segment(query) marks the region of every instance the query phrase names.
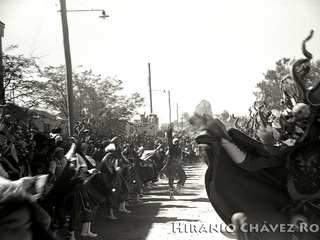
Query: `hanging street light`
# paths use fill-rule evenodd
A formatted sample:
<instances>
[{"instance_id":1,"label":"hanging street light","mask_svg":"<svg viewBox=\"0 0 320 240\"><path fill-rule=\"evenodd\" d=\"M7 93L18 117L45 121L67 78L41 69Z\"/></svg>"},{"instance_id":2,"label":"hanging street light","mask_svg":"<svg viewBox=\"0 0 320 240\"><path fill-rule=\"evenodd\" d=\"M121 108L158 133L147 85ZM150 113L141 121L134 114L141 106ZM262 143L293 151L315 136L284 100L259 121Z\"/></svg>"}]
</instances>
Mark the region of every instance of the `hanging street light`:
<instances>
[{"instance_id":1,"label":"hanging street light","mask_svg":"<svg viewBox=\"0 0 320 240\"><path fill-rule=\"evenodd\" d=\"M94 11L102 11L102 15L100 17L104 19L109 16L104 13L106 12L102 9L80 10L67 10L66 7L66 0L60 0L60 4L61 10L57 12L61 12L61 17L63 34L64 50L65 54L66 70L67 93L67 97L69 116L68 120L69 126L69 136L72 136L74 134L75 118L75 114L73 98L73 91L72 74L72 70L71 57L70 50L69 35L67 19L67 12L73 12Z\"/></svg>"}]
</instances>

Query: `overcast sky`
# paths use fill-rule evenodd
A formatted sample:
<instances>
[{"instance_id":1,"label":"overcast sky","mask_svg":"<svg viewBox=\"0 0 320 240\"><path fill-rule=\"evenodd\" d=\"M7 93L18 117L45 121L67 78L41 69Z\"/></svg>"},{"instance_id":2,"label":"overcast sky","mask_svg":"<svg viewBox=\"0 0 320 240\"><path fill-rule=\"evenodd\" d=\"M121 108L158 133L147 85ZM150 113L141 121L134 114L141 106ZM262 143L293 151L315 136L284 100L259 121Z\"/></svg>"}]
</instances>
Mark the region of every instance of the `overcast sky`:
<instances>
[{"instance_id":1,"label":"overcast sky","mask_svg":"<svg viewBox=\"0 0 320 240\"><path fill-rule=\"evenodd\" d=\"M221 113L224 109L236 115L248 114L248 109L254 101L253 92L257 83L261 81L266 70L275 68L275 62L283 57L292 58L302 58L301 43L309 34L311 29L315 30L313 38L307 43L307 48L313 55L316 60L320 59L320 0L155 0L67 0L67 10L104 9L109 18L100 19L101 11L69 12L68 17L72 65L78 71L92 69L95 74L100 74L104 77L116 77L124 82L125 94L140 92L146 99L146 107L140 111L150 113L148 84L148 62L151 66L152 90L170 90L173 121L177 116L176 106L179 106L179 113L187 112L192 113L196 105L205 99L211 102L213 113ZM12 44L19 45L18 53L31 57L41 57L41 66L65 64L62 37L61 17L59 12L60 4L58 0L0 0L0 19L5 25L3 49ZM168 92L153 91L153 112L158 114L161 123L169 121Z\"/></svg>"}]
</instances>

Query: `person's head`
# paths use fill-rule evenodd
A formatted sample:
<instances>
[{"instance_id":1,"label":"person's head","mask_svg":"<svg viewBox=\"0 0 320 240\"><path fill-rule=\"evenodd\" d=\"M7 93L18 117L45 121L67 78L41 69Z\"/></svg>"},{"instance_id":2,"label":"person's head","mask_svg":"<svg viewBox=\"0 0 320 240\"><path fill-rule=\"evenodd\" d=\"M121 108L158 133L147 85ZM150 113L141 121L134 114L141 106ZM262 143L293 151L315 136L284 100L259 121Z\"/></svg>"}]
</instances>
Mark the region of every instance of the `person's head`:
<instances>
[{"instance_id":1,"label":"person's head","mask_svg":"<svg viewBox=\"0 0 320 240\"><path fill-rule=\"evenodd\" d=\"M62 149L65 145L65 144L62 140L58 140L57 143L56 143L58 147L62 147Z\"/></svg>"},{"instance_id":2,"label":"person's head","mask_svg":"<svg viewBox=\"0 0 320 240\"><path fill-rule=\"evenodd\" d=\"M113 137L110 141L110 143L113 143L117 145L118 143L119 145L119 138L117 136Z\"/></svg>"},{"instance_id":3,"label":"person's head","mask_svg":"<svg viewBox=\"0 0 320 240\"><path fill-rule=\"evenodd\" d=\"M32 145L28 145L26 149L26 158L29 160L33 160L34 156L34 149Z\"/></svg>"},{"instance_id":4,"label":"person's head","mask_svg":"<svg viewBox=\"0 0 320 240\"><path fill-rule=\"evenodd\" d=\"M93 155L95 151L95 147L93 143L94 142L89 142L87 150L87 154L90 156L94 156Z\"/></svg>"},{"instance_id":5,"label":"person's head","mask_svg":"<svg viewBox=\"0 0 320 240\"><path fill-rule=\"evenodd\" d=\"M82 143L81 145L81 149L84 154L87 154L88 148L89 147L87 143Z\"/></svg>"},{"instance_id":6,"label":"person's head","mask_svg":"<svg viewBox=\"0 0 320 240\"><path fill-rule=\"evenodd\" d=\"M5 134L1 131L0 134L0 146L7 146L7 138Z\"/></svg>"},{"instance_id":7,"label":"person's head","mask_svg":"<svg viewBox=\"0 0 320 240\"><path fill-rule=\"evenodd\" d=\"M32 136L32 140L38 143L43 143L48 141L48 137L41 133L35 133L33 137Z\"/></svg>"},{"instance_id":8,"label":"person's head","mask_svg":"<svg viewBox=\"0 0 320 240\"><path fill-rule=\"evenodd\" d=\"M33 190L35 182L34 183L35 178L26 177L22 182L21 179L14 181L1 181L0 188L0 240L22 240L44 239L53 240L53 236L49 230L50 220L50 216L36 203L30 198L35 195Z\"/></svg>"},{"instance_id":9,"label":"person's head","mask_svg":"<svg viewBox=\"0 0 320 240\"><path fill-rule=\"evenodd\" d=\"M46 154L48 149L47 144L46 142L37 142L36 148L39 153Z\"/></svg>"},{"instance_id":10,"label":"person's head","mask_svg":"<svg viewBox=\"0 0 320 240\"><path fill-rule=\"evenodd\" d=\"M32 222L32 213L30 207L31 203L29 197L23 189L20 184L16 185L14 181L2 181L0 188L0 240L15 239L24 239L29 240L33 239L33 236L31 228Z\"/></svg>"},{"instance_id":11,"label":"person's head","mask_svg":"<svg viewBox=\"0 0 320 240\"><path fill-rule=\"evenodd\" d=\"M105 152L115 152L117 149L116 145L114 143L110 143L105 149Z\"/></svg>"},{"instance_id":12,"label":"person's head","mask_svg":"<svg viewBox=\"0 0 320 240\"><path fill-rule=\"evenodd\" d=\"M15 143L16 150L18 155L20 156L24 156L26 154L27 150L27 146L28 146L26 142L24 141L19 141L16 145Z\"/></svg>"},{"instance_id":13,"label":"person's head","mask_svg":"<svg viewBox=\"0 0 320 240\"><path fill-rule=\"evenodd\" d=\"M31 228L32 222L32 213L28 202L24 200L18 201L14 199L4 204L0 204L0 240L14 239L18 239L33 240L33 233Z\"/></svg>"},{"instance_id":14,"label":"person's head","mask_svg":"<svg viewBox=\"0 0 320 240\"><path fill-rule=\"evenodd\" d=\"M179 141L179 139L178 138L174 138L173 140L173 144L176 145L178 145Z\"/></svg>"},{"instance_id":15,"label":"person's head","mask_svg":"<svg viewBox=\"0 0 320 240\"><path fill-rule=\"evenodd\" d=\"M60 147L57 147L54 151L53 153L55 157L59 160L61 160L64 156L64 149Z\"/></svg>"},{"instance_id":16,"label":"person's head","mask_svg":"<svg viewBox=\"0 0 320 240\"><path fill-rule=\"evenodd\" d=\"M112 151L116 151L119 150L119 138L117 137L115 137L111 139L110 142L110 143L105 149L106 152Z\"/></svg>"},{"instance_id":17,"label":"person's head","mask_svg":"<svg viewBox=\"0 0 320 240\"><path fill-rule=\"evenodd\" d=\"M293 107L292 112L293 116L296 117L297 120L301 120L306 119L309 117L310 113L310 109L308 105L304 103L298 103Z\"/></svg>"},{"instance_id":18,"label":"person's head","mask_svg":"<svg viewBox=\"0 0 320 240\"><path fill-rule=\"evenodd\" d=\"M53 138L51 138L47 140L47 146L49 147L53 145L55 145L55 139Z\"/></svg>"},{"instance_id":19,"label":"person's head","mask_svg":"<svg viewBox=\"0 0 320 240\"><path fill-rule=\"evenodd\" d=\"M105 150L105 149L110 143L110 141L108 140L103 140L101 144L101 149Z\"/></svg>"},{"instance_id":20,"label":"person's head","mask_svg":"<svg viewBox=\"0 0 320 240\"><path fill-rule=\"evenodd\" d=\"M73 137L69 137L67 140L67 144L72 144L73 143L78 144L78 142L79 142L77 138Z\"/></svg>"},{"instance_id":21,"label":"person's head","mask_svg":"<svg viewBox=\"0 0 320 240\"><path fill-rule=\"evenodd\" d=\"M143 150L144 152L144 147L142 146L140 146L137 151L137 152L139 155L142 154Z\"/></svg>"}]
</instances>

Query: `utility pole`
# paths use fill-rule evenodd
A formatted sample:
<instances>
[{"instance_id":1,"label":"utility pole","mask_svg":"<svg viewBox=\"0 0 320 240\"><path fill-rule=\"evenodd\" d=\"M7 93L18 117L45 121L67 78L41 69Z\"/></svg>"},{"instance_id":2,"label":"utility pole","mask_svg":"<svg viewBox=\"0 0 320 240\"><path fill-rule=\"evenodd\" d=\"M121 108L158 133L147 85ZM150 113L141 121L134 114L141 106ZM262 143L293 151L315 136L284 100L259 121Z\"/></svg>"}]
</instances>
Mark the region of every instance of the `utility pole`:
<instances>
[{"instance_id":1,"label":"utility pole","mask_svg":"<svg viewBox=\"0 0 320 240\"><path fill-rule=\"evenodd\" d=\"M184 127L184 120L183 115L182 113L181 120L181 128L183 131Z\"/></svg>"},{"instance_id":2,"label":"utility pole","mask_svg":"<svg viewBox=\"0 0 320 240\"><path fill-rule=\"evenodd\" d=\"M176 105L177 110L176 108L177 116L177 126L179 123L179 117L178 110L179 106L178 108L178 102Z\"/></svg>"},{"instance_id":3,"label":"utility pole","mask_svg":"<svg viewBox=\"0 0 320 240\"><path fill-rule=\"evenodd\" d=\"M169 109L169 122L171 125L171 104L170 95L170 91L168 91L168 95Z\"/></svg>"},{"instance_id":4,"label":"utility pole","mask_svg":"<svg viewBox=\"0 0 320 240\"><path fill-rule=\"evenodd\" d=\"M72 136L74 132L75 116L74 110L73 93L72 72L71 56L70 51L69 35L68 28L66 9L66 1L64 0L60 0L61 12L62 27L63 33L64 50L65 54L66 70L66 75L67 81L66 79L67 87L67 98L68 102L69 118L68 117L69 125L69 136Z\"/></svg>"},{"instance_id":5,"label":"utility pole","mask_svg":"<svg viewBox=\"0 0 320 240\"><path fill-rule=\"evenodd\" d=\"M4 84L3 85L4 81L3 66L2 46L2 37L4 37L4 32L5 24L0 21L0 103L3 104L5 99Z\"/></svg>"},{"instance_id":6,"label":"utility pole","mask_svg":"<svg viewBox=\"0 0 320 240\"><path fill-rule=\"evenodd\" d=\"M149 73L148 80L149 89L150 101L150 114L154 113L153 112L152 101L152 94L151 79L151 74L150 63L148 63L148 69Z\"/></svg>"}]
</instances>

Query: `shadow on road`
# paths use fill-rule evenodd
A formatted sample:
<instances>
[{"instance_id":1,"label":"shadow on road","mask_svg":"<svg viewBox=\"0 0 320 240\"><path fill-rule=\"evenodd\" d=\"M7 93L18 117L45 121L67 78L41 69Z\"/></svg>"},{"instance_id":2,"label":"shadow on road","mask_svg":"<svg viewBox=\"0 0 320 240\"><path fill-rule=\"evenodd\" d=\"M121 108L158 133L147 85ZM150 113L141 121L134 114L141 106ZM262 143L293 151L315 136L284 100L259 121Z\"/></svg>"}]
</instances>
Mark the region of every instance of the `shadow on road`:
<instances>
[{"instance_id":1,"label":"shadow on road","mask_svg":"<svg viewBox=\"0 0 320 240\"><path fill-rule=\"evenodd\" d=\"M93 238L80 237L81 228L81 224L76 232L76 239L89 240L89 239L104 240L136 240L177 239L181 239L173 232L173 225L182 224L197 224L208 221L216 223L220 221L213 209L204 191L204 176L206 168L206 164L197 164L189 166L184 166L187 176L187 181L182 194L175 194L176 201L170 200L168 188L168 179L161 179L157 182L158 188L144 189L143 204L131 203L127 209L133 212L129 214L116 211L113 211L118 220L111 220L107 219L107 210L98 211L95 219L92 225L92 232L97 233L99 237ZM182 239L201 239L204 235L200 237L196 235L185 234Z\"/></svg>"}]
</instances>

